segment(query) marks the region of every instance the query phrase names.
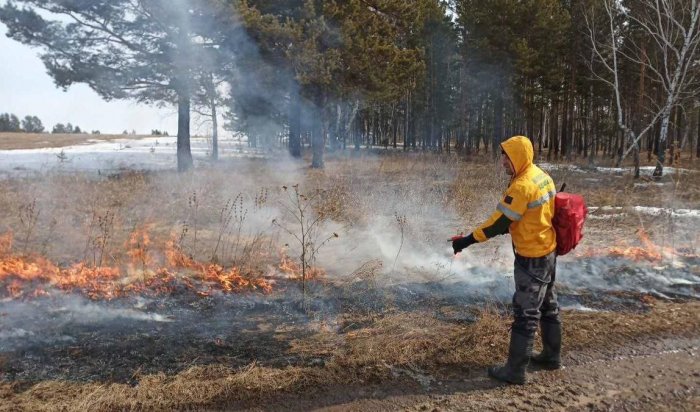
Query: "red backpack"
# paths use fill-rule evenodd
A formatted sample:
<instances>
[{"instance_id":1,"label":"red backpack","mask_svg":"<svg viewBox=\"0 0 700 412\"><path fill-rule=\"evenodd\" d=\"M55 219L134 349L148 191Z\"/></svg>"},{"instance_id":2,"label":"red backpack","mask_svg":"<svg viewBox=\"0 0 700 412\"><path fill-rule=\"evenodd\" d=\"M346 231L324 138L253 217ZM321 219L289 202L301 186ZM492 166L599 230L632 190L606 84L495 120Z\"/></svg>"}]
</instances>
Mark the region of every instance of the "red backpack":
<instances>
[{"instance_id":1,"label":"red backpack","mask_svg":"<svg viewBox=\"0 0 700 412\"><path fill-rule=\"evenodd\" d=\"M555 213L552 221L556 233L557 247L556 251L558 256L564 255L568 253L576 247L583 237L583 227L588 211L583 197L579 195L563 192L566 186L564 183L560 192L555 195Z\"/></svg>"}]
</instances>

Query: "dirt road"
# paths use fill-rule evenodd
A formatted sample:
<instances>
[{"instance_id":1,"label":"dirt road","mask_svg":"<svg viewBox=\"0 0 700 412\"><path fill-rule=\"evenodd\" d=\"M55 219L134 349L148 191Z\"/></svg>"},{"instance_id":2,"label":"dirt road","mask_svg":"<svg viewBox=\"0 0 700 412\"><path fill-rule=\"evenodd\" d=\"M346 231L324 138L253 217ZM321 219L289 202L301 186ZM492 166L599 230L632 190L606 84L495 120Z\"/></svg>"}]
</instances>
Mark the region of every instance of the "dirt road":
<instances>
[{"instance_id":1,"label":"dirt road","mask_svg":"<svg viewBox=\"0 0 700 412\"><path fill-rule=\"evenodd\" d=\"M275 410L374 411L397 410L420 411L525 411L534 410L563 411L700 411L700 338L639 342L622 350L606 353L589 351L585 353L568 354L565 358L566 368L558 371L531 371L529 386L502 386L485 377L481 370L443 381L432 381L426 376L421 386L413 379L403 385L398 384L359 388L336 388L299 397L269 399L258 405L239 405L254 410Z\"/></svg>"}]
</instances>

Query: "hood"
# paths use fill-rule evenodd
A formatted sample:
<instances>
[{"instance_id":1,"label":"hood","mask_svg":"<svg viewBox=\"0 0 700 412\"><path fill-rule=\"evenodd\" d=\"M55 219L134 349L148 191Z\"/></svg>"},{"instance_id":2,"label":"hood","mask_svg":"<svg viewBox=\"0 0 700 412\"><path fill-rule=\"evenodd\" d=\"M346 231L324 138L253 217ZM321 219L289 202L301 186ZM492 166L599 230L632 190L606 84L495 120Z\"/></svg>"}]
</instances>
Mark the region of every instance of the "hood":
<instances>
[{"instance_id":1,"label":"hood","mask_svg":"<svg viewBox=\"0 0 700 412\"><path fill-rule=\"evenodd\" d=\"M506 154L512 163L515 173L513 177L517 176L524 172L533 163L534 155L534 150L531 142L526 136L514 136L500 144L502 149Z\"/></svg>"}]
</instances>

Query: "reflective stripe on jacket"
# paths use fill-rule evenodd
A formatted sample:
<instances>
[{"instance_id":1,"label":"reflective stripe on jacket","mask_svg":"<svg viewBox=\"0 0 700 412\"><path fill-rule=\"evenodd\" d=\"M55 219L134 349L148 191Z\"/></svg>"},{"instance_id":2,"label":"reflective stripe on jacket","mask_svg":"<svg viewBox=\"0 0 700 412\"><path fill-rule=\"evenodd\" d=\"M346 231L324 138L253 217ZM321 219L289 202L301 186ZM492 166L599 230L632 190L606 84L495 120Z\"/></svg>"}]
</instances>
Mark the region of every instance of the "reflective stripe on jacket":
<instances>
[{"instance_id":1,"label":"reflective stripe on jacket","mask_svg":"<svg viewBox=\"0 0 700 412\"><path fill-rule=\"evenodd\" d=\"M489 227L503 215L509 218L512 222L508 228L517 254L526 257L543 257L556 249L556 236L552 224L552 219L554 215L554 200L556 189L552 178L533 163L534 151L531 141L523 136L516 136L507 140L500 145L509 158L515 171L510 184L492 216L488 220L473 232L474 238L481 243L488 239L483 230Z\"/></svg>"}]
</instances>

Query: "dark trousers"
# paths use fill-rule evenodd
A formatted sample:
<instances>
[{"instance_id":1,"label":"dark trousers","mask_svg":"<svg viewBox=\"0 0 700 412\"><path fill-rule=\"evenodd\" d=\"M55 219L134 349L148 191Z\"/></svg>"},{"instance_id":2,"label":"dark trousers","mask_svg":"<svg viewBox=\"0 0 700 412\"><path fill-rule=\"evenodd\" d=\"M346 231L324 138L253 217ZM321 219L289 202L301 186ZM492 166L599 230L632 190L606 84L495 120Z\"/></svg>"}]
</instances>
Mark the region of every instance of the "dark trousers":
<instances>
[{"instance_id":1,"label":"dark trousers","mask_svg":"<svg viewBox=\"0 0 700 412\"><path fill-rule=\"evenodd\" d=\"M538 328L540 322L560 323L559 308L554 284L556 269L556 251L545 256L537 258L531 258L520 256L516 254L514 268L515 291L513 298L514 321L512 325L513 332L529 337L533 337Z\"/></svg>"}]
</instances>

